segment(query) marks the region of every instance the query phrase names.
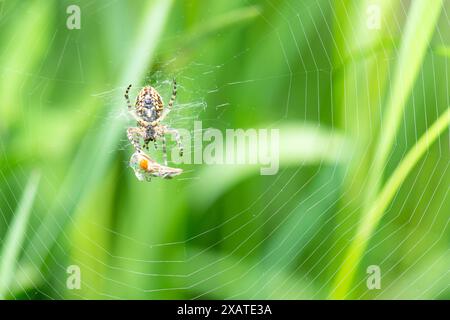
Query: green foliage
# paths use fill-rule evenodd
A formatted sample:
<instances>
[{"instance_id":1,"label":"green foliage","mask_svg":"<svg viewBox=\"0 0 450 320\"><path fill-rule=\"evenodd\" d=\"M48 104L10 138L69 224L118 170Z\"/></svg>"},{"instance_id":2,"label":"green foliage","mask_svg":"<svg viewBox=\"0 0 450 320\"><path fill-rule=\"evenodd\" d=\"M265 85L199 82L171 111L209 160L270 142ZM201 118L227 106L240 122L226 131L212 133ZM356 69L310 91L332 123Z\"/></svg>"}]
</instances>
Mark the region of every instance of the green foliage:
<instances>
[{"instance_id":1,"label":"green foliage","mask_svg":"<svg viewBox=\"0 0 450 320\"><path fill-rule=\"evenodd\" d=\"M27 230L27 224L32 210L32 206L36 195L39 179L40 178L38 173L34 172L30 178L10 226L3 242L3 247L0 253L0 298L3 298L10 289L11 284L14 283L19 254L23 244Z\"/></svg>"},{"instance_id":2,"label":"green foliage","mask_svg":"<svg viewBox=\"0 0 450 320\"><path fill-rule=\"evenodd\" d=\"M0 297L12 299L101 299L228 298L292 299L337 298L392 298L449 299L448 275L449 149L449 63L450 23L447 17L450 2L417 0L335 1L252 0L190 1L154 0L150 1L80 2L81 30L66 29L68 1L5 1L0 14L0 85ZM185 164L180 178L139 183L127 163L132 152L124 131L134 122L127 114L123 93L133 83L132 98L142 85L153 84L168 101L172 77L179 82L178 98L168 121L173 127L193 130L193 120L203 120L203 128L275 128L280 130L280 170L275 176L260 176L260 166ZM81 268L82 286L80 290L66 289L67 266L75 264ZM382 274L382 290L368 290L366 267L379 264ZM372 30L367 27L367 7L376 3L381 9L381 29ZM151 151L159 161L161 150Z\"/></svg>"}]
</instances>

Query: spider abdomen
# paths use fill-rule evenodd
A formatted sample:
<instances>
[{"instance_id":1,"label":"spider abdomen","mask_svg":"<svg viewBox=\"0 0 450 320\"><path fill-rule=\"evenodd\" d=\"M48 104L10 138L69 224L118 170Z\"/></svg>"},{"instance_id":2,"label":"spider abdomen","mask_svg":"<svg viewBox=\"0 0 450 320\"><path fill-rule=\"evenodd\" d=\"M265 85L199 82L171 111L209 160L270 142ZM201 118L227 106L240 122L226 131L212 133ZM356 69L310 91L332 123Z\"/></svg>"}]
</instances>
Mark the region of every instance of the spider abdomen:
<instances>
[{"instance_id":1,"label":"spider abdomen","mask_svg":"<svg viewBox=\"0 0 450 320\"><path fill-rule=\"evenodd\" d=\"M137 97L135 106L137 114L141 117L148 122L152 122L160 117L163 110L163 103L162 98L158 92L154 88L150 86L145 86L139 93Z\"/></svg>"}]
</instances>

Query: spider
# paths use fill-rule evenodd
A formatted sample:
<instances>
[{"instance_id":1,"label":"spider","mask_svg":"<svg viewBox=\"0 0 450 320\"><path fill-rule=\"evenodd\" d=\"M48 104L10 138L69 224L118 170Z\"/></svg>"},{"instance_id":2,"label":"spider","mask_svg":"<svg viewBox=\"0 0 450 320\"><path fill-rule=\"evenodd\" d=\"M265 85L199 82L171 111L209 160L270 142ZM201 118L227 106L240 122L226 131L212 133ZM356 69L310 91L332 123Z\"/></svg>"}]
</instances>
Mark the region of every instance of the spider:
<instances>
[{"instance_id":1,"label":"spider","mask_svg":"<svg viewBox=\"0 0 450 320\"><path fill-rule=\"evenodd\" d=\"M150 181L152 177L158 177L166 179L170 179L182 173L184 171L179 168L173 168L165 166L162 166L145 154L137 151L131 156L130 161L130 165L133 169L138 180L143 181L143 180Z\"/></svg>"},{"instance_id":2,"label":"spider","mask_svg":"<svg viewBox=\"0 0 450 320\"><path fill-rule=\"evenodd\" d=\"M131 83L127 88L124 96L127 102L128 109L137 121L137 127L127 128L127 137L137 152L143 152L140 143L140 138L143 138L143 148L149 150L149 142L154 142L155 150L157 147L157 138L162 140L163 157L165 166L167 166L167 155L165 134L173 134L178 145L180 157L183 155L183 149L179 132L175 129L169 127L161 123L172 109L176 97L177 89L177 85L174 78L173 83L172 95L166 108L164 108L162 98L155 88L146 85L139 93L134 106L134 111L129 98L129 92Z\"/></svg>"}]
</instances>

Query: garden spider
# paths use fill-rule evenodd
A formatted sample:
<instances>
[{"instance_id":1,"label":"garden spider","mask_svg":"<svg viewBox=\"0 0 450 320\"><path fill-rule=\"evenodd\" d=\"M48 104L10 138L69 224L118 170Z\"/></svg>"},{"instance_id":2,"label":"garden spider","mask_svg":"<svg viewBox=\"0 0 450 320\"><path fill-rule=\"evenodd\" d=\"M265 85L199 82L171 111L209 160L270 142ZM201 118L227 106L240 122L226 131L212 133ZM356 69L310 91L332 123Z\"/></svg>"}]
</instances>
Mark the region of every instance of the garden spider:
<instances>
[{"instance_id":1,"label":"garden spider","mask_svg":"<svg viewBox=\"0 0 450 320\"><path fill-rule=\"evenodd\" d=\"M137 127L127 128L127 137L137 152L143 152L140 143L140 138L143 138L143 148L148 149L149 142L154 142L155 148L157 148L156 140L161 137L162 143L164 165L167 166L167 155L165 134L173 134L178 145L180 157L183 155L183 149L179 132L175 129L169 127L161 123L171 110L175 100L177 91L177 86L174 78L173 83L172 95L166 109L164 107L161 95L152 86L145 86L139 93L135 101L134 111L129 98L129 92L131 84L128 86L124 95L128 105L128 109L133 115L137 122Z\"/></svg>"}]
</instances>

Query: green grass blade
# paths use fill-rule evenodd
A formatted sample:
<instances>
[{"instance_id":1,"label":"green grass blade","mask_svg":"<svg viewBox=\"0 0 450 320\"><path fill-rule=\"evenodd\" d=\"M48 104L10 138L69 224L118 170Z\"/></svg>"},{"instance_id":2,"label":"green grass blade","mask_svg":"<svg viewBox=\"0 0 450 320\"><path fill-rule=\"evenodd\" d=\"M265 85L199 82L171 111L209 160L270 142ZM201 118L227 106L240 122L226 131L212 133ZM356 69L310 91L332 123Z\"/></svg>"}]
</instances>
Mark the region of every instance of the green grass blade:
<instances>
[{"instance_id":1,"label":"green grass blade","mask_svg":"<svg viewBox=\"0 0 450 320\"><path fill-rule=\"evenodd\" d=\"M21 119L22 109L18 107L17 98L23 91L24 86L27 84L28 77L19 77L14 75L17 73L24 73L32 72L41 62L47 48L49 39L49 30L51 25L53 1L44 2L31 2L28 6L24 6L21 18L14 22L14 27L6 37L8 38L23 39L30 38L34 41L15 41L14 45L10 44L0 46L0 64L2 66L2 76L0 79L0 117L2 120L0 124L0 133L4 134L10 130L13 125Z\"/></svg>"},{"instance_id":2,"label":"green grass blade","mask_svg":"<svg viewBox=\"0 0 450 320\"><path fill-rule=\"evenodd\" d=\"M337 278L338 282L335 290L331 297L340 299L345 298L358 265L372 234L382 217L387 207L405 179L426 151L433 143L448 127L450 123L450 108L431 126L413 147L395 170L367 212L363 217L361 221L355 237L353 240Z\"/></svg>"},{"instance_id":3,"label":"green grass blade","mask_svg":"<svg viewBox=\"0 0 450 320\"><path fill-rule=\"evenodd\" d=\"M247 6L249 7L240 8L224 14L223 15L210 20L196 27L186 35L181 45L185 45L187 44L191 45L195 42L211 34L214 34L235 25L253 20L261 14L261 9L257 6Z\"/></svg>"},{"instance_id":4,"label":"green grass blade","mask_svg":"<svg viewBox=\"0 0 450 320\"><path fill-rule=\"evenodd\" d=\"M40 174L34 171L29 179L25 190L23 194L14 217L3 242L3 246L0 256L0 299L4 298L8 291L10 286L13 282L16 271L17 262L24 240L27 226L31 212L32 207L36 194L40 178Z\"/></svg>"},{"instance_id":5,"label":"green grass blade","mask_svg":"<svg viewBox=\"0 0 450 320\"><path fill-rule=\"evenodd\" d=\"M75 210L77 203L80 203L84 196L90 193L104 177L112 160L117 143L124 134L123 130L127 121L125 117L111 117L106 125L92 136L88 135L74 158L69 172L56 198L56 202L39 228L33 239L33 246L27 246L26 253L30 264L37 265L43 263L41 257L45 256L57 239L60 232L60 228L66 224ZM147 71L153 56L171 7L172 1L164 0L152 1L145 11L143 22L130 52L131 54L129 61L124 61L124 69L116 84L118 86L124 86L130 83L139 83ZM123 101L123 92L119 90L113 101ZM119 103L110 110L123 108L125 104ZM107 106L109 110L112 106Z\"/></svg>"},{"instance_id":6,"label":"green grass blade","mask_svg":"<svg viewBox=\"0 0 450 320\"><path fill-rule=\"evenodd\" d=\"M372 152L375 146L382 114L381 109L383 98L390 82L389 67L394 55L394 49L399 43L399 35L401 31L398 22L401 5L400 0L380 0L375 3L382 13L382 22L379 30L370 30L367 26L367 17L368 1L334 1L334 15L333 38L336 44L333 56L335 70L333 74L333 99L337 125L342 128L351 140L354 152L350 159L347 172L343 177L343 191L341 202L342 206L336 213L336 228L333 236L335 244L332 249L332 256L339 258L332 260L333 269L339 268L344 252L342 248L348 247L348 239L342 235L351 230L355 231L355 227L358 223L362 204L365 198L365 189L369 169L372 164Z\"/></svg>"},{"instance_id":7,"label":"green grass blade","mask_svg":"<svg viewBox=\"0 0 450 320\"><path fill-rule=\"evenodd\" d=\"M420 69L430 41L435 29L436 24L438 20L442 6L442 0L429 1L425 0L417 0L412 3L403 39L397 61L393 82L387 102L383 119L383 129L378 141L375 153L374 163L369 176L366 201L366 206L370 204L377 194L383 177L382 173L403 115L404 108Z\"/></svg>"},{"instance_id":8,"label":"green grass blade","mask_svg":"<svg viewBox=\"0 0 450 320\"><path fill-rule=\"evenodd\" d=\"M365 196L363 200L363 215L369 215L371 205L373 204L381 185L383 176L383 170L397 131L401 121L406 103L423 62L427 49L435 28L442 6L442 1L438 0L430 2L425 0L413 1L409 14L401 44L396 66L394 72L392 86L386 104L382 122L382 128L374 153L373 164L368 174L369 176ZM332 289L332 297L337 298L345 297L351 283L354 271L348 276L344 266L339 272ZM350 260L347 255L343 264L347 265L346 261ZM361 219L365 222L365 216ZM423 12L428 12L424 16ZM359 256L355 261L359 261ZM362 255L362 251L358 253Z\"/></svg>"}]
</instances>

